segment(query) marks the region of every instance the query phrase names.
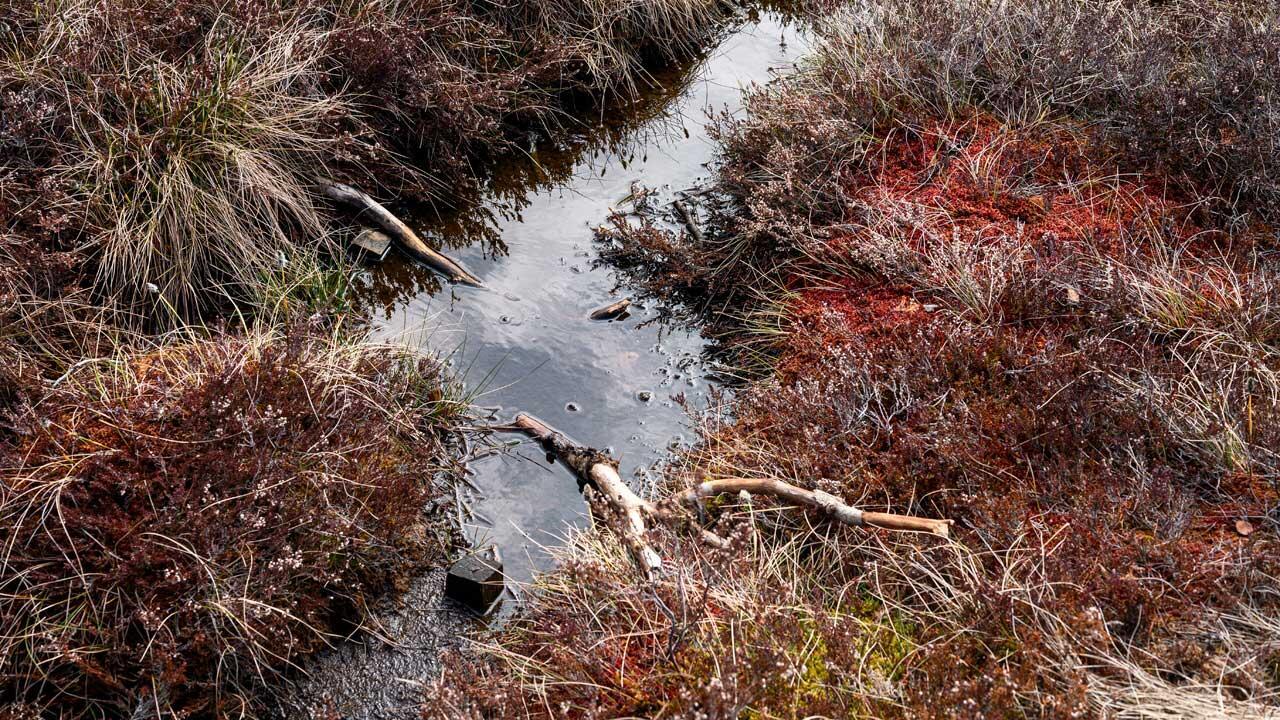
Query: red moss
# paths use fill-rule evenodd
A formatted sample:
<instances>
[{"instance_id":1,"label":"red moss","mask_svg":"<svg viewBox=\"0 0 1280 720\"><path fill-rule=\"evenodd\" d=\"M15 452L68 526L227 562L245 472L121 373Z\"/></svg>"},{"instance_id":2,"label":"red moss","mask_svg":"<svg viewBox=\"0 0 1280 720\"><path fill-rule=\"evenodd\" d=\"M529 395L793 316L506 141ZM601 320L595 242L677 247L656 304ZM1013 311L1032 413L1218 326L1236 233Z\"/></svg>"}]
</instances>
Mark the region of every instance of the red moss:
<instances>
[{"instance_id":1,"label":"red moss","mask_svg":"<svg viewBox=\"0 0 1280 720\"><path fill-rule=\"evenodd\" d=\"M907 288L891 287L879 283L842 281L843 288L804 289L786 306L793 328L803 328L789 337L787 349L776 368L781 378L787 378L799 376L823 353L834 347L847 345L855 336L860 343L872 346L894 342L905 333L930 320L930 315Z\"/></svg>"},{"instance_id":2,"label":"red moss","mask_svg":"<svg viewBox=\"0 0 1280 720\"><path fill-rule=\"evenodd\" d=\"M1152 223L1172 221L1170 243L1188 242L1199 230L1190 220L1189 200L1175 196L1170 184L1155 176L1123 175L1093 144L1066 125L1013 129L989 116L975 115L966 119L935 123L910 134L892 133L871 148L867 167L847 180L844 189L851 199L877 209L890 205L913 205L928 210L913 219L907 237L920 248L939 239L980 245L1005 238L1020 238L1052 259L1088 248L1118 255L1130 249L1126 241L1146 236Z\"/></svg>"}]
</instances>

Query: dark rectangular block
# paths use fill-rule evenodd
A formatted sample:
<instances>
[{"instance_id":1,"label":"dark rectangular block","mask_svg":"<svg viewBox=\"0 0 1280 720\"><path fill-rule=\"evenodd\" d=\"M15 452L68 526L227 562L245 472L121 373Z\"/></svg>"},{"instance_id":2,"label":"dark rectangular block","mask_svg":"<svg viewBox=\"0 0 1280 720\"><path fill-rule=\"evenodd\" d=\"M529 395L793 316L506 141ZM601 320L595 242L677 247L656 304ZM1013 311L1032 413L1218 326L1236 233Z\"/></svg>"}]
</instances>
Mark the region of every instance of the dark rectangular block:
<instances>
[{"instance_id":1,"label":"dark rectangular block","mask_svg":"<svg viewBox=\"0 0 1280 720\"><path fill-rule=\"evenodd\" d=\"M501 594L504 588L504 580L501 562L490 557L486 554L470 554L459 560L447 573L445 587L446 596L469 607L477 612L484 613Z\"/></svg>"}]
</instances>

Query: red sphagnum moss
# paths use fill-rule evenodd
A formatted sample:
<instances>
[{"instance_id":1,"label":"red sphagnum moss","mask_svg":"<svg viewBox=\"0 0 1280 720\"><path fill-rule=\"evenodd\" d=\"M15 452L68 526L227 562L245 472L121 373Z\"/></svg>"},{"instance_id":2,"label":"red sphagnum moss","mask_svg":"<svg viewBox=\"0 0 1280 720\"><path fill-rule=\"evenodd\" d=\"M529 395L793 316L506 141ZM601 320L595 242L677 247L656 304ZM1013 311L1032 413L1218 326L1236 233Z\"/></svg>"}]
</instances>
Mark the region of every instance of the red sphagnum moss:
<instances>
[{"instance_id":1,"label":"red sphagnum moss","mask_svg":"<svg viewBox=\"0 0 1280 720\"><path fill-rule=\"evenodd\" d=\"M699 443L668 470L668 492L709 477L775 477L838 495L868 508L954 519L954 544L827 526L761 499L722 498L703 518L748 534L726 557L658 532L674 575L647 589L590 532L566 550L567 568L541 581L528 615L496 635L502 650L448 671L429 714L496 709L478 696L491 691L529 716L1048 718L1170 712L1191 717L1223 707L1242 716L1263 715L1280 698L1280 647L1273 642L1280 596L1280 404L1280 269L1263 249L1275 241L1263 225L1235 222L1193 189L1240 178L1176 178L1111 142L1114 129L1048 112L1032 123L962 106L945 119L875 73L888 71L862 61L867 35L832 33L812 69L753 94L748 118L722 118L719 187L730 199L703 240L619 217L600 236L607 256L657 296L696 298L695 307L717 309L708 326L741 359L770 355L767 371L735 395L729 413L704 416ZM597 652L626 652L637 637L649 651L628 657L626 682L592 665ZM896 640L870 647L831 629L829 623Z\"/></svg>"}]
</instances>

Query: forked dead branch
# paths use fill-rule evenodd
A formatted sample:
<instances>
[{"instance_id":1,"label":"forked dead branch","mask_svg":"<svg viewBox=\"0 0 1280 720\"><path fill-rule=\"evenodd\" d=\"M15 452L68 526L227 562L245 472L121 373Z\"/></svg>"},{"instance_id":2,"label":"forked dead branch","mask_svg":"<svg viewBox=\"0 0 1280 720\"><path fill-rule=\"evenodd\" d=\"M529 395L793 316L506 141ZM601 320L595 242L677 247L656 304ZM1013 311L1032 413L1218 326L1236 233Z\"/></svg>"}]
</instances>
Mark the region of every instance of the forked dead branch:
<instances>
[{"instance_id":1,"label":"forked dead branch","mask_svg":"<svg viewBox=\"0 0 1280 720\"><path fill-rule=\"evenodd\" d=\"M524 433L540 442L552 454L567 466L614 511L625 521L618 530L631 555L647 579L651 579L662 570L662 559L646 539L647 520L670 521L677 519L672 511L649 502L635 494L618 475L618 462L602 452L576 442L562 432L533 416L521 412L506 428ZM676 495L673 502L678 506L699 507L707 500L725 494L745 492L769 496L808 507L837 522L848 525L903 531L925 532L949 539L952 521L861 510L826 492L806 489L772 478L724 478L704 481ZM699 535L708 544L722 548L726 546L725 540L709 530L700 527Z\"/></svg>"}]
</instances>

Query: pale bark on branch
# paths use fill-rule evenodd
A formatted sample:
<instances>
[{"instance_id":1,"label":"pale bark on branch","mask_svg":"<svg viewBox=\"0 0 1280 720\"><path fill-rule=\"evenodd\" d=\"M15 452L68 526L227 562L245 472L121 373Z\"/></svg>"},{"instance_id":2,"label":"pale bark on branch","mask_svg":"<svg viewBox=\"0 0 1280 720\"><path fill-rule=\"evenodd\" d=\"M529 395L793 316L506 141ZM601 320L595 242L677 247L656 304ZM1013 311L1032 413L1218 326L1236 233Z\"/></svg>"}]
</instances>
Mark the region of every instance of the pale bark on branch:
<instances>
[{"instance_id":1,"label":"pale bark on branch","mask_svg":"<svg viewBox=\"0 0 1280 720\"><path fill-rule=\"evenodd\" d=\"M589 317L593 320L610 320L621 317L630 306L632 302L629 298L624 298L615 302L597 309L591 312Z\"/></svg>"},{"instance_id":2,"label":"pale bark on branch","mask_svg":"<svg viewBox=\"0 0 1280 720\"><path fill-rule=\"evenodd\" d=\"M524 433L537 440L600 496L624 520L618 532L647 579L661 571L661 558L646 539L646 521L651 519L670 520L675 516L670 509L660 508L635 494L619 476L617 461L601 452L581 444L536 417L521 412L506 428ZM725 493L745 492L772 497L806 507L842 524L902 531L924 532L948 538L952 521L861 510L824 491L805 489L780 480L768 478L724 478L704 481L675 496L676 504L690 506ZM699 536L707 543L718 548L725 548L728 542L706 528L698 528Z\"/></svg>"},{"instance_id":3,"label":"pale bark on branch","mask_svg":"<svg viewBox=\"0 0 1280 720\"><path fill-rule=\"evenodd\" d=\"M839 498L820 490L808 490L776 479L766 478L723 478L703 481L680 494L679 499L683 504L694 504L702 500L723 494L744 491L751 493L771 496L810 508L833 520L849 525L878 527L893 530L926 532L943 537L950 537L951 520L937 519L861 510L849 505Z\"/></svg>"},{"instance_id":4,"label":"pale bark on branch","mask_svg":"<svg viewBox=\"0 0 1280 720\"><path fill-rule=\"evenodd\" d=\"M677 211L695 242L700 245L703 243L703 235L699 227L696 219L686 204L679 200L675 200L672 204Z\"/></svg>"},{"instance_id":5,"label":"pale bark on branch","mask_svg":"<svg viewBox=\"0 0 1280 720\"><path fill-rule=\"evenodd\" d=\"M484 286L479 278L455 261L438 252L425 243L411 228L381 204L365 193L353 186L322 178L316 178L316 189L332 201L354 207L365 213L389 235L412 257L425 264L454 282L475 287Z\"/></svg>"},{"instance_id":6,"label":"pale bark on branch","mask_svg":"<svg viewBox=\"0 0 1280 720\"><path fill-rule=\"evenodd\" d=\"M651 578L661 570L661 558L645 539L646 530L645 519L655 513L654 507L634 493L619 476L616 462L605 454L580 444L532 415L521 413L513 420L512 427L538 440L553 454L602 495L605 501L623 517L624 524L620 531L625 543L647 578Z\"/></svg>"}]
</instances>

